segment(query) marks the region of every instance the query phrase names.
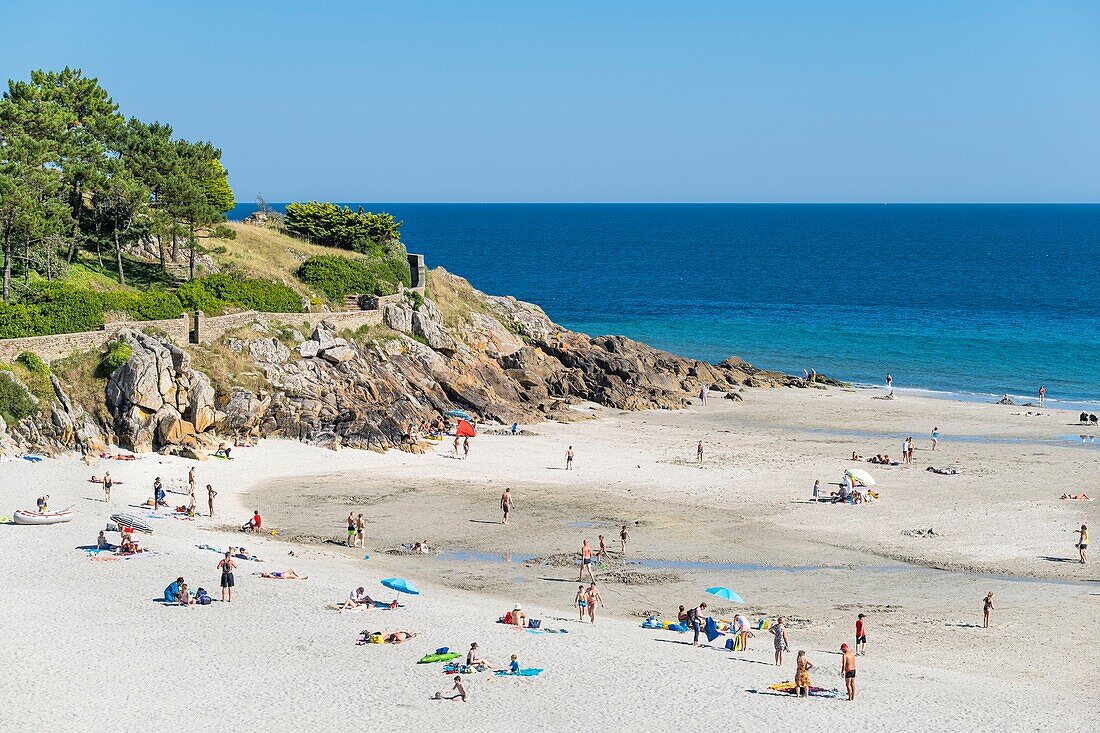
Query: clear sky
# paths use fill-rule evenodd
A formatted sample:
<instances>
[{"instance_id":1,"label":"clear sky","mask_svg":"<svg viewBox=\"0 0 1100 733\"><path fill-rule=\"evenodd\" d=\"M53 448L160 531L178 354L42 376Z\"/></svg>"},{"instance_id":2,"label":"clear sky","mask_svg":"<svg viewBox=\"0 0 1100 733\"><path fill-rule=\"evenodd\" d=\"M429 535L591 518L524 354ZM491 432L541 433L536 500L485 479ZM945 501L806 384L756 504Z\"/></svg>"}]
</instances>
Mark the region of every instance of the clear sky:
<instances>
[{"instance_id":1,"label":"clear sky","mask_svg":"<svg viewBox=\"0 0 1100 733\"><path fill-rule=\"evenodd\" d=\"M243 1L130 2L0 0L0 75L25 79L30 69L75 66L99 78L127 114L170 122L183 137L210 140L221 148L238 200L250 201L261 191L271 202L312 198L347 201L1100 201L1100 2L821 0L817 2L587 2Z\"/></svg>"}]
</instances>

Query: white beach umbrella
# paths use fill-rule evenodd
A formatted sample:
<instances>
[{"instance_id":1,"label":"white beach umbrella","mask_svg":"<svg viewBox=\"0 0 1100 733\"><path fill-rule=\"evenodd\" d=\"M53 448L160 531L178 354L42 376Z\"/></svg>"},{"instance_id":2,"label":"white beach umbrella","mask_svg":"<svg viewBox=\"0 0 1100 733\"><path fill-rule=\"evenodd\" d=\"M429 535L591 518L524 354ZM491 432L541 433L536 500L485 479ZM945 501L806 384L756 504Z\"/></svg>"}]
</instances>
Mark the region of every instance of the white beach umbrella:
<instances>
[{"instance_id":1,"label":"white beach umbrella","mask_svg":"<svg viewBox=\"0 0 1100 733\"><path fill-rule=\"evenodd\" d=\"M846 470L844 475L851 478L853 484L865 487L871 487L876 486L876 480L867 471L856 468L850 468Z\"/></svg>"}]
</instances>

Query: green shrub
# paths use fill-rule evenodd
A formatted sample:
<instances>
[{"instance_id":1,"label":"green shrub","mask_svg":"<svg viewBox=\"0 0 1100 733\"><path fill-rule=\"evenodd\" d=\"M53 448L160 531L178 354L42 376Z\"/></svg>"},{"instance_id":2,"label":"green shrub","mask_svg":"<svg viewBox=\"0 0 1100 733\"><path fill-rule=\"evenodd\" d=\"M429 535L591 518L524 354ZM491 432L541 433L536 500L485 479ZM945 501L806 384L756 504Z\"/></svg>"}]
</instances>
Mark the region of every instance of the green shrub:
<instances>
[{"instance_id":1,"label":"green shrub","mask_svg":"<svg viewBox=\"0 0 1100 733\"><path fill-rule=\"evenodd\" d=\"M357 211L332 203L308 202L287 204L285 218L285 227L288 232L317 244L362 252L381 252L381 244L390 240L399 240L399 232L402 222L397 222L391 214L364 212L361 206Z\"/></svg>"},{"instance_id":2,"label":"green shrub","mask_svg":"<svg viewBox=\"0 0 1100 733\"><path fill-rule=\"evenodd\" d=\"M265 312L302 312L302 306L298 294L286 285L268 280L236 277L222 273L197 278L178 288L176 295L186 310L201 310L208 314L219 313L232 306Z\"/></svg>"},{"instance_id":3,"label":"green shrub","mask_svg":"<svg viewBox=\"0 0 1100 733\"><path fill-rule=\"evenodd\" d=\"M35 400L27 389L17 381L10 371L4 370L0 372L0 414L8 424L12 424L37 412L38 406Z\"/></svg>"},{"instance_id":4,"label":"green shrub","mask_svg":"<svg viewBox=\"0 0 1100 733\"><path fill-rule=\"evenodd\" d=\"M297 272L298 277L313 289L324 294L331 300L340 300L350 294L364 294L387 295L397 292L398 283L410 284L410 277L407 262L396 258L378 257L365 260L354 260L336 255L322 255L313 257L302 263Z\"/></svg>"},{"instance_id":5,"label":"green shrub","mask_svg":"<svg viewBox=\"0 0 1100 733\"><path fill-rule=\"evenodd\" d=\"M151 289L141 293L127 292L98 292L57 282L29 290L18 304L0 304L0 338L10 338L96 330L102 325L104 312L117 311L137 320L155 320L179 317L183 312L182 304L175 295L159 289Z\"/></svg>"},{"instance_id":6,"label":"green shrub","mask_svg":"<svg viewBox=\"0 0 1100 733\"><path fill-rule=\"evenodd\" d=\"M224 224L220 224L215 226L212 233L213 237L217 239L232 240L236 239L236 231L230 227Z\"/></svg>"},{"instance_id":7,"label":"green shrub","mask_svg":"<svg viewBox=\"0 0 1100 733\"><path fill-rule=\"evenodd\" d=\"M23 352L17 356L16 361L22 364L31 372L36 374L49 375L50 371L49 367L38 355L31 352Z\"/></svg>"},{"instance_id":8,"label":"green shrub","mask_svg":"<svg viewBox=\"0 0 1100 733\"><path fill-rule=\"evenodd\" d=\"M414 310L418 310L424 303L424 297L420 292L413 290L409 290L406 294L411 303Z\"/></svg>"},{"instance_id":9,"label":"green shrub","mask_svg":"<svg viewBox=\"0 0 1100 733\"><path fill-rule=\"evenodd\" d=\"M110 344L103 358L102 363L103 371L109 373L120 367L130 359L133 354L132 347L127 343L123 341L115 341Z\"/></svg>"}]
</instances>

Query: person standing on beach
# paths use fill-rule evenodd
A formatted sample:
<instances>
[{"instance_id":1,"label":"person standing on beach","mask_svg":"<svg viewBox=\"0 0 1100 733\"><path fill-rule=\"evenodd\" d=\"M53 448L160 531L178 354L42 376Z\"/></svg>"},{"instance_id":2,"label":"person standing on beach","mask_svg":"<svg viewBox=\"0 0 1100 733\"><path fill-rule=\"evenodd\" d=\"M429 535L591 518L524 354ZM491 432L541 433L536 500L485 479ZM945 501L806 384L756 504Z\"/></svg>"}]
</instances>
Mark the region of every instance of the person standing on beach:
<instances>
[{"instance_id":1,"label":"person standing on beach","mask_svg":"<svg viewBox=\"0 0 1100 733\"><path fill-rule=\"evenodd\" d=\"M354 544L356 530L356 526L354 514L350 511L347 520L347 532L346 545L351 548Z\"/></svg>"},{"instance_id":2,"label":"person standing on beach","mask_svg":"<svg viewBox=\"0 0 1100 733\"><path fill-rule=\"evenodd\" d=\"M581 564L578 581L583 581L584 570L587 568L590 580L593 584L595 582L594 575L592 570L593 556L592 550L587 539L584 539L582 544L581 553Z\"/></svg>"},{"instance_id":3,"label":"person standing on beach","mask_svg":"<svg viewBox=\"0 0 1100 733\"><path fill-rule=\"evenodd\" d=\"M221 585L221 600L224 602L231 602L233 593L234 581L233 571L237 566L229 551L226 551L223 559L218 562L217 569L221 570L220 587Z\"/></svg>"},{"instance_id":4,"label":"person standing on beach","mask_svg":"<svg viewBox=\"0 0 1100 733\"><path fill-rule=\"evenodd\" d=\"M849 649L846 643L841 645L842 663L840 673L844 679L847 692L847 699L854 702L855 694L856 660L855 656Z\"/></svg>"},{"instance_id":5,"label":"person standing on beach","mask_svg":"<svg viewBox=\"0 0 1100 733\"><path fill-rule=\"evenodd\" d=\"M810 381L811 385L816 383L816 378L817 374L815 369L811 368L810 373Z\"/></svg>"},{"instance_id":6,"label":"person standing on beach","mask_svg":"<svg viewBox=\"0 0 1100 733\"><path fill-rule=\"evenodd\" d=\"M111 499L111 493L113 485L113 480L109 472L106 472L103 479L104 496L105 496L104 503L110 503Z\"/></svg>"},{"instance_id":7,"label":"person standing on beach","mask_svg":"<svg viewBox=\"0 0 1100 733\"><path fill-rule=\"evenodd\" d=\"M687 620L693 631L693 647L699 647L699 636L701 627L705 622L705 612L708 605L704 602L697 607L687 610Z\"/></svg>"},{"instance_id":8,"label":"person standing on beach","mask_svg":"<svg viewBox=\"0 0 1100 733\"><path fill-rule=\"evenodd\" d=\"M513 502L510 492L510 487L506 487L506 488L500 499L500 507L503 515L502 524L508 525L509 521L509 514L512 508Z\"/></svg>"},{"instance_id":9,"label":"person standing on beach","mask_svg":"<svg viewBox=\"0 0 1100 733\"><path fill-rule=\"evenodd\" d=\"M809 383L808 382L808 372L806 368L803 368L802 373L802 381L804 385Z\"/></svg>"},{"instance_id":10,"label":"person standing on beach","mask_svg":"<svg viewBox=\"0 0 1100 733\"><path fill-rule=\"evenodd\" d=\"M604 536L602 534L598 536L599 546L596 555L597 560L604 561L604 562L609 561L610 557Z\"/></svg>"},{"instance_id":11,"label":"person standing on beach","mask_svg":"<svg viewBox=\"0 0 1100 733\"><path fill-rule=\"evenodd\" d=\"M463 440L463 459L467 459L470 449L469 438L465 437Z\"/></svg>"},{"instance_id":12,"label":"person standing on beach","mask_svg":"<svg viewBox=\"0 0 1100 733\"><path fill-rule=\"evenodd\" d=\"M214 500L217 495L217 493L212 487L209 483L206 488L208 495L208 505L209 515L212 519L214 516Z\"/></svg>"},{"instance_id":13,"label":"person standing on beach","mask_svg":"<svg viewBox=\"0 0 1100 733\"><path fill-rule=\"evenodd\" d=\"M936 452L939 438L939 433L938 426L933 428L931 435L931 450Z\"/></svg>"},{"instance_id":14,"label":"person standing on beach","mask_svg":"<svg viewBox=\"0 0 1100 733\"><path fill-rule=\"evenodd\" d=\"M990 616L992 610L994 610L993 597L994 593L990 590L984 600L983 607L983 628L989 628Z\"/></svg>"},{"instance_id":15,"label":"person standing on beach","mask_svg":"<svg viewBox=\"0 0 1100 733\"><path fill-rule=\"evenodd\" d=\"M866 635L865 616L863 613L859 613L855 625L855 653L858 655L866 655L866 643L867 639Z\"/></svg>"},{"instance_id":16,"label":"person standing on beach","mask_svg":"<svg viewBox=\"0 0 1100 733\"><path fill-rule=\"evenodd\" d=\"M578 610L578 621L583 622L586 611L587 603L585 591L583 584L578 586L578 589L576 594L574 603Z\"/></svg>"},{"instance_id":17,"label":"person standing on beach","mask_svg":"<svg viewBox=\"0 0 1100 733\"><path fill-rule=\"evenodd\" d=\"M192 505L196 504L196 485L195 470L193 466L189 468L188 475L189 494Z\"/></svg>"},{"instance_id":18,"label":"person standing on beach","mask_svg":"<svg viewBox=\"0 0 1100 733\"><path fill-rule=\"evenodd\" d=\"M806 652L803 650L799 650L796 660L795 689L796 696L801 697L808 697L811 685L809 670L813 669L814 665L806 657Z\"/></svg>"},{"instance_id":19,"label":"person standing on beach","mask_svg":"<svg viewBox=\"0 0 1100 733\"><path fill-rule=\"evenodd\" d=\"M707 404L707 400L709 392L708 386L702 386L699 394L701 405L704 406Z\"/></svg>"},{"instance_id":20,"label":"person standing on beach","mask_svg":"<svg viewBox=\"0 0 1100 733\"><path fill-rule=\"evenodd\" d=\"M585 600L590 622L591 624L595 624L596 620L596 610L598 605L603 605L602 597L599 592L594 581L589 586L585 594Z\"/></svg>"},{"instance_id":21,"label":"person standing on beach","mask_svg":"<svg viewBox=\"0 0 1100 733\"><path fill-rule=\"evenodd\" d=\"M700 440L697 445L697 459L700 466L703 462L704 450L704 444L702 440Z\"/></svg>"},{"instance_id":22,"label":"person standing on beach","mask_svg":"<svg viewBox=\"0 0 1100 733\"><path fill-rule=\"evenodd\" d=\"M812 496L814 500L818 500L820 493L820 479L815 479L815 480L812 492Z\"/></svg>"},{"instance_id":23,"label":"person standing on beach","mask_svg":"<svg viewBox=\"0 0 1100 733\"><path fill-rule=\"evenodd\" d=\"M1046 393L1045 386L1041 385L1038 392L1039 405L1040 407L1044 406L1045 396Z\"/></svg>"},{"instance_id":24,"label":"person standing on beach","mask_svg":"<svg viewBox=\"0 0 1100 733\"><path fill-rule=\"evenodd\" d=\"M1087 526L1083 523L1078 531L1079 536L1077 544L1079 555L1080 563L1084 565L1087 561L1087 550L1089 538Z\"/></svg>"},{"instance_id":25,"label":"person standing on beach","mask_svg":"<svg viewBox=\"0 0 1100 733\"><path fill-rule=\"evenodd\" d=\"M910 465L913 463L914 443L912 436L907 438L907 461Z\"/></svg>"},{"instance_id":26,"label":"person standing on beach","mask_svg":"<svg viewBox=\"0 0 1100 733\"><path fill-rule=\"evenodd\" d=\"M625 559L626 553L626 548L628 541L629 537L627 529L627 525L623 524L621 528L620 533L620 540L621 554Z\"/></svg>"},{"instance_id":27,"label":"person standing on beach","mask_svg":"<svg viewBox=\"0 0 1100 733\"><path fill-rule=\"evenodd\" d=\"M356 522L356 537L355 544L360 548L364 547L365 539L365 522L362 513L359 513Z\"/></svg>"},{"instance_id":28,"label":"person standing on beach","mask_svg":"<svg viewBox=\"0 0 1100 733\"><path fill-rule=\"evenodd\" d=\"M460 437L456 434L453 445L454 457L457 458L459 454L460 444Z\"/></svg>"},{"instance_id":29,"label":"person standing on beach","mask_svg":"<svg viewBox=\"0 0 1100 733\"><path fill-rule=\"evenodd\" d=\"M889 372L886 376L886 386L888 389L892 389L892 376Z\"/></svg>"},{"instance_id":30,"label":"person standing on beach","mask_svg":"<svg viewBox=\"0 0 1100 733\"><path fill-rule=\"evenodd\" d=\"M789 649L789 644L784 617L779 617L776 624L770 629L774 636L775 666L782 666L783 658L783 653Z\"/></svg>"},{"instance_id":31,"label":"person standing on beach","mask_svg":"<svg viewBox=\"0 0 1100 733\"><path fill-rule=\"evenodd\" d=\"M572 470L572 467L574 456L573 446L569 446L567 450L566 457L566 470Z\"/></svg>"}]
</instances>

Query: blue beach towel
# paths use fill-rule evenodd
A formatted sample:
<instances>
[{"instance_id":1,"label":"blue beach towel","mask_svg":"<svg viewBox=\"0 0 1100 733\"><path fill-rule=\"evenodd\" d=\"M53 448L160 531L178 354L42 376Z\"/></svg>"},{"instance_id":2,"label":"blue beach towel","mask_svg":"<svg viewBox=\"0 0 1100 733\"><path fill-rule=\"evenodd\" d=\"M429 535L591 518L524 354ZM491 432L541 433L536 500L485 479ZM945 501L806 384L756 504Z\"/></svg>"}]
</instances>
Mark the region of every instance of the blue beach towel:
<instances>
[{"instance_id":1,"label":"blue beach towel","mask_svg":"<svg viewBox=\"0 0 1100 733\"><path fill-rule=\"evenodd\" d=\"M531 677L538 676L544 670L541 668L525 668L527 669L522 669L514 673L504 670L498 670L493 673L497 676L516 677Z\"/></svg>"},{"instance_id":2,"label":"blue beach towel","mask_svg":"<svg viewBox=\"0 0 1100 733\"><path fill-rule=\"evenodd\" d=\"M708 617L704 628L705 634L709 642L713 642L717 638L723 634L717 630L717 626L713 618Z\"/></svg>"}]
</instances>

